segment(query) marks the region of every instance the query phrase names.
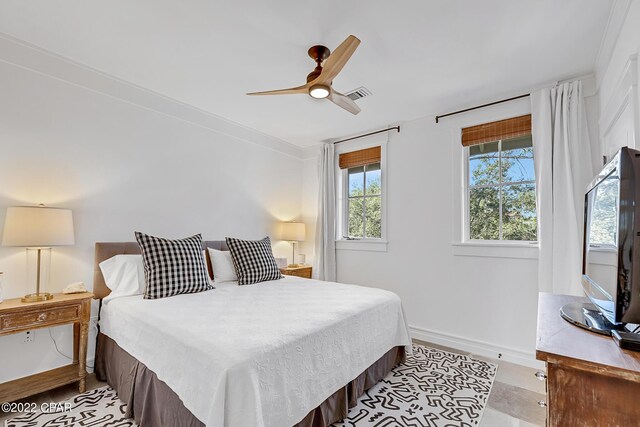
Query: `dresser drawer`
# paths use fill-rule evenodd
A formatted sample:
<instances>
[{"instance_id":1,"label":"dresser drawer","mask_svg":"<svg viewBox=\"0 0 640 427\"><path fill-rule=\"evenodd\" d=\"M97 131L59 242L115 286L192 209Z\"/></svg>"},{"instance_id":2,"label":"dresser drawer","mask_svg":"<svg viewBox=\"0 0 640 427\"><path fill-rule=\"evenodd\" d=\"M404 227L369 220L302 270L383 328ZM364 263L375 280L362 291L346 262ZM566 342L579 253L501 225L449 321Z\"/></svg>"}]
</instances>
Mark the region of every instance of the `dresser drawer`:
<instances>
[{"instance_id":1,"label":"dresser drawer","mask_svg":"<svg viewBox=\"0 0 640 427\"><path fill-rule=\"evenodd\" d=\"M17 329L28 329L32 327L36 328L51 324L66 323L80 318L80 305L53 308L27 312L21 312L10 314L5 314L0 317L0 330L4 332Z\"/></svg>"}]
</instances>

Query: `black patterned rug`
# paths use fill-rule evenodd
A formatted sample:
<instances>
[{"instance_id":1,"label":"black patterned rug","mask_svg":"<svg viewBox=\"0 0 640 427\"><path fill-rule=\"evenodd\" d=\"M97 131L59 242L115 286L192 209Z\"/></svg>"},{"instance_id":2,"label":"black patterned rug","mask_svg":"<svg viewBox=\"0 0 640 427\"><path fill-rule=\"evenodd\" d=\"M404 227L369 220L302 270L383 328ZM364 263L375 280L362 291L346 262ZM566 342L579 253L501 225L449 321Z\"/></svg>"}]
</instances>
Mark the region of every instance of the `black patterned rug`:
<instances>
[{"instance_id":1,"label":"black patterned rug","mask_svg":"<svg viewBox=\"0 0 640 427\"><path fill-rule=\"evenodd\" d=\"M496 365L466 356L413 344L413 356L408 356L406 361L392 370L385 378L359 398L357 406L350 410L347 418L332 427L399 427L403 426L420 427L471 427L479 425L497 370ZM124 418L126 405L118 399L116 392L112 388L106 386L76 396L66 401L68 410L60 413L49 413L37 412L24 414L8 420L5 427L104 427L133 427L138 425L131 419Z\"/></svg>"},{"instance_id":2,"label":"black patterned rug","mask_svg":"<svg viewBox=\"0 0 640 427\"><path fill-rule=\"evenodd\" d=\"M332 427L398 427L402 426L421 427L470 427L479 425L497 372L497 366L493 364L463 355L413 344L413 355L407 357L406 361L392 370L387 376L358 399L358 404L350 410L346 419Z\"/></svg>"}]
</instances>

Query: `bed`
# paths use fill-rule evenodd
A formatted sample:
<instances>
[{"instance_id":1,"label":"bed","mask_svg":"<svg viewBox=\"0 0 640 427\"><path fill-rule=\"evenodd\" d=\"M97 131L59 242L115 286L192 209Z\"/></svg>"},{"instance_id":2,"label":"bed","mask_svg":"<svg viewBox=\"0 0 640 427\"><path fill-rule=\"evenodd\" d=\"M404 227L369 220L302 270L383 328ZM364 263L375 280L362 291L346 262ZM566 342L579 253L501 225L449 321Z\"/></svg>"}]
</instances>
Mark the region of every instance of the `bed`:
<instances>
[{"instance_id":1,"label":"bed","mask_svg":"<svg viewBox=\"0 0 640 427\"><path fill-rule=\"evenodd\" d=\"M106 300L101 306L96 354L96 372L99 378L107 381L127 405L128 415L144 426L298 426L327 426L344 418L361 394L380 380L405 357L410 348L410 338L399 298L393 293L379 289L319 281L287 276L283 279L245 286L225 285L209 291L146 301L140 295ZM116 254L139 254L138 243L96 243L94 295L101 300L109 294L98 264ZM226 250L224 242L204 242L205 247Z\"/></svg>"}]
</instances>

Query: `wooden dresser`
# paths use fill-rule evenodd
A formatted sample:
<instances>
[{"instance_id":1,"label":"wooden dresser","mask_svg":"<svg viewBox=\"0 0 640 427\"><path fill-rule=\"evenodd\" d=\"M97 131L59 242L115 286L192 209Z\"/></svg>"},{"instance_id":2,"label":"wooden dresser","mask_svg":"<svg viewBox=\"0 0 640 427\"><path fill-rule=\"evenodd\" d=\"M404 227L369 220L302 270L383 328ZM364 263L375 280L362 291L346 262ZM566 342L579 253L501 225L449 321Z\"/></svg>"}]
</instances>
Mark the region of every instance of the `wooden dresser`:
<instances>
[{"instance_id":1,"label":"wooden dresser","mask_svg":"<svg viewBox=\"0 0 640 427\"><path fill-rule=\"evenodd\" d=\"M640 426L640 353L620 349L611 338L584 330L562 319L559 313L562 306L570 302L586 302L586 298L540 293L538 303L538 316L536 354L537 359L546 362L547 370L547 426L554 427L590 426Z\"/></svg>"}]
</instances>

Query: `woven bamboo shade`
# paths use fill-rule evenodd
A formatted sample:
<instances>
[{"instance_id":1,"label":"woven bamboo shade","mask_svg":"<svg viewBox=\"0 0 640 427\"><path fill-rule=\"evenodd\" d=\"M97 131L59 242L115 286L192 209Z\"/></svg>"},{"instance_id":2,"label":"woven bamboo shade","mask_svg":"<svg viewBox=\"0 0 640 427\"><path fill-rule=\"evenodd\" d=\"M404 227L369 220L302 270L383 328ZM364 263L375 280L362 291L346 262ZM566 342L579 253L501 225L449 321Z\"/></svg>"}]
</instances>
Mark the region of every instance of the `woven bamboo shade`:
<instances>
[{"instance_id":1,"label":"woven bamboo shade","mask_svg":"<svg viewBox=\"0 0 640 427\"><path fill-rule=\"evenodd\" d=\"M356 151L340 154L339 159L339 165L340 169L344 169L366 165L380 162L381 158L381 146L373 147Z\"/></svg>"},{"instance_id":2,"label":"woven bamboo shade","mask_svg":"<svg viewBox=\"0 0 640 427\"><path fill-rule=\"evenodd\" d=\"M475 145L523 136L531 135L531 114L475 126L462 129L462 144L464 147Z\"/></svg>"}]
</instances>

